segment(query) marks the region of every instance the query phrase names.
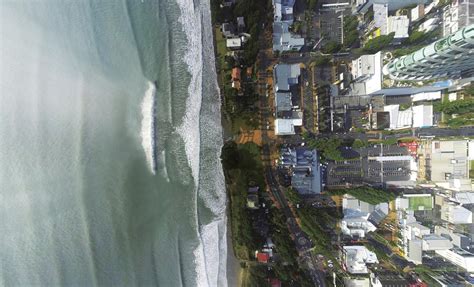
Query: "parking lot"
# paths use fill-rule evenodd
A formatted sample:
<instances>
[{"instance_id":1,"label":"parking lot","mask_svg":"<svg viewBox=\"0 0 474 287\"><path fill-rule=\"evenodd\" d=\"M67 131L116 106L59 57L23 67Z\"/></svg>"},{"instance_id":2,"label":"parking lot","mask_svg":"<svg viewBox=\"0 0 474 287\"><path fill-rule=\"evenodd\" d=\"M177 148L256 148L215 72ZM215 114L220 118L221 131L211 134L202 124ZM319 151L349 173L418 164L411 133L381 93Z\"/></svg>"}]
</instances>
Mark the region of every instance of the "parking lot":
<instances>
[{"instance_id":1,"label":"parking lot","mask_svg":"<svg viewBox=\"0 0 474 287\"><path fill-rule=\"evenodd\" d=\"M346 147L343 151L343 156L350 159L328 163L326 175L326 182L328 186L341 186L347 184L362 184L366 183L375 184L380 184L389 181L405 181L410 179L410 160L397 160L381 162L372 158L380 155L387 156L402 156L409 155L408 150L403 147L383 145L383 148L379 145L373 145L368 147L359 149L354 149Z\"/></svg>"}]
</instances>

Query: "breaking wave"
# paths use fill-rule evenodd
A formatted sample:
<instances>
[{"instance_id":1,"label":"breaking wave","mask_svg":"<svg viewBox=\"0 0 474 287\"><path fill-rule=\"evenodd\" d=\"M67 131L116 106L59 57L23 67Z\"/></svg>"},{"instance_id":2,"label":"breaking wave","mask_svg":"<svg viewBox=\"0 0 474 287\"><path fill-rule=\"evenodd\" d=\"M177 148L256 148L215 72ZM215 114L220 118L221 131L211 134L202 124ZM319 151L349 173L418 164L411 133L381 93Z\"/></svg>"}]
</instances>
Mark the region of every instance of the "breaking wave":
<instances>
[{"instance_id":1,"label":"breaking wave","mask_svg":"<svg viewBox=\"0 0 474 287\"><path fill-rule=\"evenodd\" d=\"M155 138L155 117L154 113L155 109L155 100L156 88L154 84L148 81L148 86L141 104L141 115L142 113L141 130L142 146L144 150L147 162L152 173L155 174L156 170Z\"/></svg>"}]
</instances>

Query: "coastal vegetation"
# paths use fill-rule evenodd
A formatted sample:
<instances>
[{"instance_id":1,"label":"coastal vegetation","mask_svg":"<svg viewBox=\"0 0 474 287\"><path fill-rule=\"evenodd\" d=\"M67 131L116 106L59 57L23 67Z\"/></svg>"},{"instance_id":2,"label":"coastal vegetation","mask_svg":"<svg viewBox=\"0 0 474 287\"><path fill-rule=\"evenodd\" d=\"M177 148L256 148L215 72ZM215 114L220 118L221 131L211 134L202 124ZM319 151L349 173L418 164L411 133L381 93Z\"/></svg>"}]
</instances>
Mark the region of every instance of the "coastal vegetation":
<instances>
[{"instance_id":1,"label":"coastal vegetation","mask_svg":"<svg viewBox=\"0 0 474 287\"><path fill-rule=\"evenodd\" d=\"M229 201L229 207L231 226L231 237L236 257L242 260L249 260L252 256L252 254L264 241L253 228L251 214L250 210L246 208L247 192L249 185L255 185L263 189L265 184L263 176L263 166L260 160L260 154L259 147L254 144L250 143L239 145L232 141L226 143L222 150L221 158L228 189Z\"/></svg>"}]
</instances>

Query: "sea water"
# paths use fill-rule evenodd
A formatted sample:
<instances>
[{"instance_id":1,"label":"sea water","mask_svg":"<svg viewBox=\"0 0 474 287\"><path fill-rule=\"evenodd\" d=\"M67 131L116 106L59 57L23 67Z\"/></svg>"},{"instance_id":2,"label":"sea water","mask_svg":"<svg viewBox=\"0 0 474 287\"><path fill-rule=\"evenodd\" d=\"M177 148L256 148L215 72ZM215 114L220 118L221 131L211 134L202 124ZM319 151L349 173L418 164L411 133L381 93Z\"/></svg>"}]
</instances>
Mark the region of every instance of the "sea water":
<instances>
[{"instance_id":1,"label":"sea water","mask_svg":"<svg viewBox=\"0 0 474 287\"><path fill-rule=\"evenodd\" d=\"M220 106L215 74L209 1L175 0L107 1L86 0L74 1L54 0L34 1L0 1L0 286L226 286L226 230L224 181L219 156L222 139L220 123Z\"/></svg>"}]
</instances>

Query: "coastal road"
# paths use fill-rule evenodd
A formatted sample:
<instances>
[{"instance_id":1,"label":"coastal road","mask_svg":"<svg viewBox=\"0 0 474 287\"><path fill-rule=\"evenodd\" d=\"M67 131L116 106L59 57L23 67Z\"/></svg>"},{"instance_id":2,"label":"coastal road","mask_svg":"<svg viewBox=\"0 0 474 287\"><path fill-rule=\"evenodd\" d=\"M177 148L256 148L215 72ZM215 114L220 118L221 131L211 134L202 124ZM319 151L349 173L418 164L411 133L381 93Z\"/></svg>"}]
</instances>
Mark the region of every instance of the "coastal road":
<instances>
[{"instance_id":1,"label":"coastal road","mask_svg":"<svg viewBox=\"0 0 474 287\"><path fill-rule=\"evenodd\" d=\"M280 205L283 212L287 219L287 223L291 236L295 243L297 250L300 254L301 261L309 268L309 274L312 279L315 286L325 287L325 274L317 268L319 264L314 259L309 252L313 245L308 236L302 231L297 223L295 218L282 191L273 171L271 167L267 166L265 169L265 176L272 193Z\"/></svg>"}]
</instances>

